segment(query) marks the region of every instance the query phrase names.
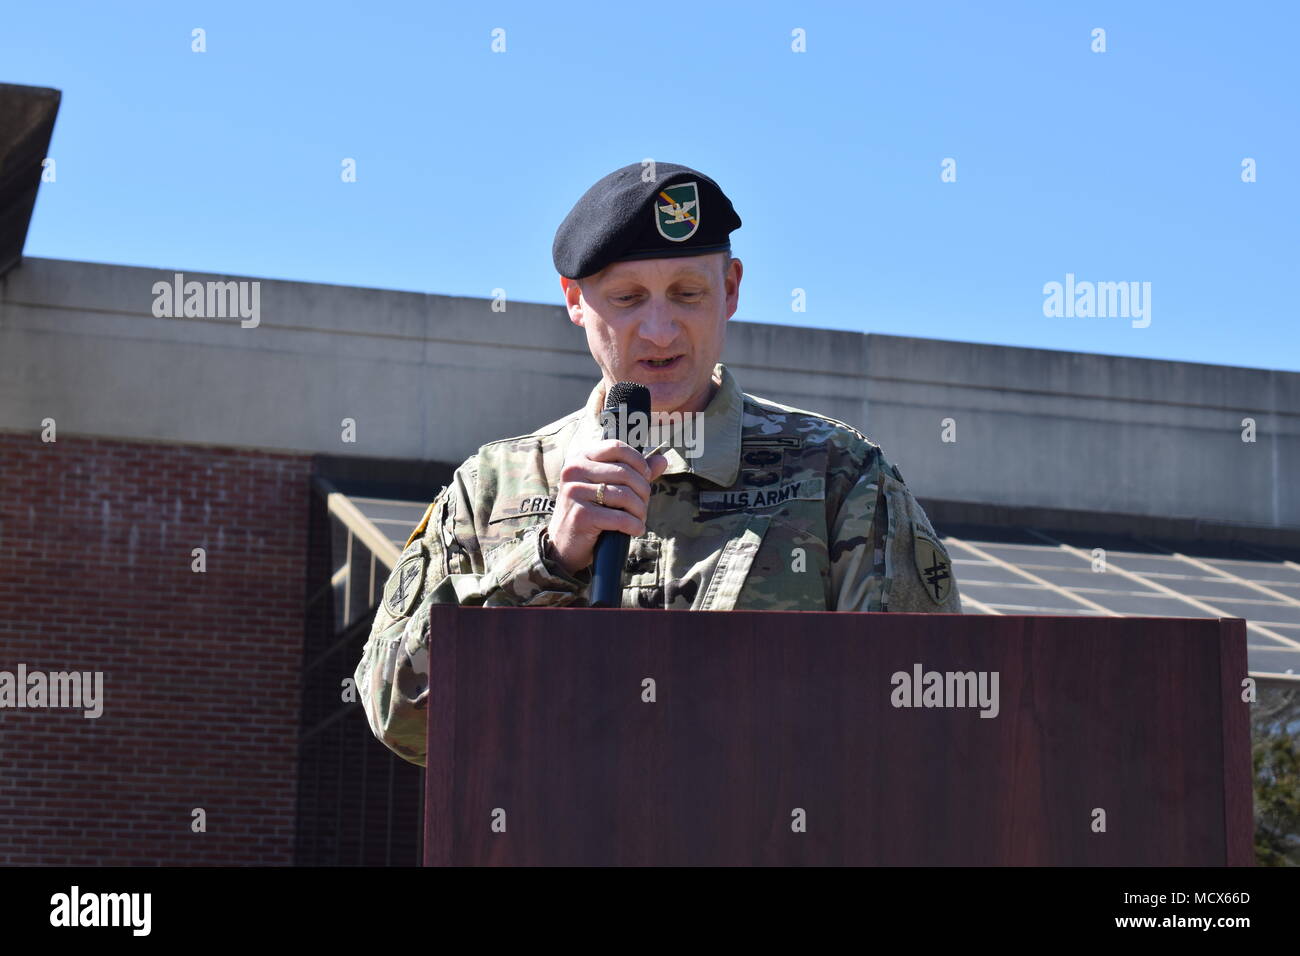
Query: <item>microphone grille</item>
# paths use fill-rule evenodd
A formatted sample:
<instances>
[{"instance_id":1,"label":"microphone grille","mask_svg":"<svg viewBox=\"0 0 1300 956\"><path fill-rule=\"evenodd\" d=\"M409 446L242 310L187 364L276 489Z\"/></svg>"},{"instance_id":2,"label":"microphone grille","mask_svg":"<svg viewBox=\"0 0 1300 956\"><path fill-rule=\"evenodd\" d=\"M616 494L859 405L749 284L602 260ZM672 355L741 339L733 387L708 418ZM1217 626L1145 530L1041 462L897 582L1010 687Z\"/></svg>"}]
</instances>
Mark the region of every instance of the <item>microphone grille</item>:
<instances>
[{"instance_id":1,"label":"microphone grille","mask_svg":"<svg viewBox=\"0 0 1300 956\"><path fill-rule=\"evenodd\" d=\"M617 382L607 391L605 409L617 409L619 405L626 404L629 413L639 412L644 415L650 415L651 395L649 389L642 384L631 382Z\"/></svg>"}]
</instances>

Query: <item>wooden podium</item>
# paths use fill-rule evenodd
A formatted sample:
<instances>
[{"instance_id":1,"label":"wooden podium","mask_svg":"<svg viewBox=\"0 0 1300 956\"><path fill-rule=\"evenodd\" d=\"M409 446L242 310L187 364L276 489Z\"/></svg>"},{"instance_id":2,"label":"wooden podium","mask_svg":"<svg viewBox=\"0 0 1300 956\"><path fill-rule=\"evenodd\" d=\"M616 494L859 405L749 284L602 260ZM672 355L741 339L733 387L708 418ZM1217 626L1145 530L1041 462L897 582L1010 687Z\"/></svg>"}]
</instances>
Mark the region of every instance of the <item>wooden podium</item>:
<instances>
[{"instance_id":1,"label":"wooden podium","mask_svg":"<svg viewBox=\"0 0 1300 956\"><path fill-rule=\"evenodd\" d=\"M1252 864L1252 803L1244 620L480 607L433 607L424 844L426 865L1245 865ZM968 674L984 677L987 702L997 675L997 710L980 704Z\"/></svg>"}]
</instances>

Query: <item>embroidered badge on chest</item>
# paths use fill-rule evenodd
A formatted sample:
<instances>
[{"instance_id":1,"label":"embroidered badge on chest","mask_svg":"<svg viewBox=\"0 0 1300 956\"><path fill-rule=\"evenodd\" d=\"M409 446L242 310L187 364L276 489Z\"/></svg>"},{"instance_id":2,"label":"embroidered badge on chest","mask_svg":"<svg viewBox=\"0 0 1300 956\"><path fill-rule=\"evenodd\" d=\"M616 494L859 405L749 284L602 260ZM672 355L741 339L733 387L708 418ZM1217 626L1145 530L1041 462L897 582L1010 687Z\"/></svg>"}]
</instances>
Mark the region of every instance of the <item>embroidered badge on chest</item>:
<instances>
[{"instance_id":1,"label":"embroidered badge on chest","mask_svg":"<svg viewBox=\"0 0 1300 956\"><path fill-rule=\"evenodd\" d=\"M741 484L749 487L760 488L775 484L781 479L781 473L774 470L746 469L741 472Z\"/></svg>"},{"instance_id":2,"label":"embroidered badge on chest","mask_svg":"<svg viewBox=\"0 0 1300 956\"><path fill-rule=\"evenodd\" d=\"M424 571L424 560L422 550L415 550L402 558L385 587L384 598L384 607L393 617L402 617L408 614L416 599L420 594Z\"/></svg>"},{"instance_id":3,"label":"embroidered badge on chest","mask_svg":"<svg viewBox=\"0 0 1300 956\"><path fill-rule=\"evenodd\" d=\"M769 468L775 465L783 464L784 458L783 450L767 447L756 447L748 445L742 449L743 453L742 458L747 465L758 467Z\"/></svg>"},{"instance_id":4,"label":"embroidered badge on chest","mask_svg":"<svg viewBox=\"0 0 1300 956\"><path fill-rule=\"evenodd\" d=\"M916 568L928 596L937 604L942 604L951 593L952 583L951 563L947 555L937 541L924 532L914 529L914 556Z\"/></svg>"},{"instance_id":5,"label":"embroidered badge on chest","mask_svg":"<svg viewBox=\"0 0 1300 956\"><path fill-rule=\"evenodd\" d=\"M796 436L774 436L765 438L750 436L742 440L740 484L751 487L764 487L777 483L788 473L788 453L798 453L802 446L802 440Z\"/></svg>"}]
</instances>

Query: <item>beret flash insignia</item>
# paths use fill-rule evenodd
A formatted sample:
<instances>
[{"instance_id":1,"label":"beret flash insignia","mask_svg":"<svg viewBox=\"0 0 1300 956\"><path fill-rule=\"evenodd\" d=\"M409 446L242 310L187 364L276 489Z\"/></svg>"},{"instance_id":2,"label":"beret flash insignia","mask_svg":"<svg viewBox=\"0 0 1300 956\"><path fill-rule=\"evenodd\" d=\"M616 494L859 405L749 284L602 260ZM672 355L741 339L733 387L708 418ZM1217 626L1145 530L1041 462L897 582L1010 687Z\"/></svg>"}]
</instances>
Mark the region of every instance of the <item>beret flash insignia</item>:
<instances>
[{"instance_id":1,"label":"beret flash insignia","mask_svg":"<svg viewBox=\"0 0 1300 956\"><path fill-rule=\"evenodd\" d=\"M689 239L698 230L700 221L700 200L697 182L691 182L666 186L660 189L653 205L656 225L660 234L669 241L680 242Z\"/></svg>"}]
</instances>

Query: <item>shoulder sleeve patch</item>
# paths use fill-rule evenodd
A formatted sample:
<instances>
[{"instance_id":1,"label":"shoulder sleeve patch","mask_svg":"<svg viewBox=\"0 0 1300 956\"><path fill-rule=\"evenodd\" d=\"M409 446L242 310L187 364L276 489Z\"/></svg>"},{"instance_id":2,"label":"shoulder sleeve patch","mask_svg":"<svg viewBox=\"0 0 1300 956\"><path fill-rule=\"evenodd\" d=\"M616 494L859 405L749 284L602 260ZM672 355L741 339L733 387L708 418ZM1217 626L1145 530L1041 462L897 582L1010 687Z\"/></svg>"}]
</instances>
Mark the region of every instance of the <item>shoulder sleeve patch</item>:
<instances>
[{"instance_id":1,"label":"shoulder sleeve patch","mask_svg":"<svg viewBox=\"0 0 1300 956\"><path fill-rule=\"evenodd\" d=\"M952 571L949 556L935 537L914 524L913 529L915 566L927 596L936 604L943 604L951 592L952 586Z\"/></svg>"},{"instance_id":2,"label":"shoulder sleeve patch","mask_svg":"<svg viewBox=\"0 0 1300 956\"><path fill-rule=\"evenodd\" d=\"M405 617L420 594L422 588L425 565L423 547L418 546L405 552L386 584L383 596L383 608L394 618Z\"/></svg>"}]
</instances>

